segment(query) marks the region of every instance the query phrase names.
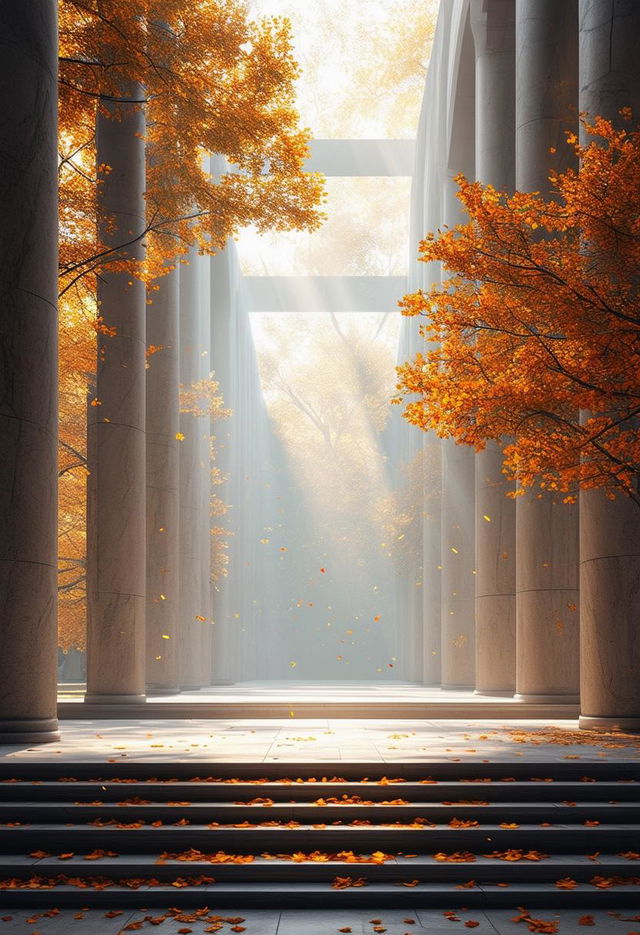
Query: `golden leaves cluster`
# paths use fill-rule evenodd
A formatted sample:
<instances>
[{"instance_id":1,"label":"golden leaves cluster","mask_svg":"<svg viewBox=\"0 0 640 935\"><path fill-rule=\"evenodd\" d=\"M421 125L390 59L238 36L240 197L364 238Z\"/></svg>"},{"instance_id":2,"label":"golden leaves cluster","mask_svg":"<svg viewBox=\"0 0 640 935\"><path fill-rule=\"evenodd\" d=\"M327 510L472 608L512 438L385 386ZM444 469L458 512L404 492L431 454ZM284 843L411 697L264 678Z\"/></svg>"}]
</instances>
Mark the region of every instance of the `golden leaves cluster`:
<instances>
[{"instance_id":1,"label":"golden leaves cluster","mask_svg":"<svg viewBox=\"0 0 640 935\"><path fill-rule=\"evenodd\" d=\"M250 21L244 3L233 0L60 0L59 121L60 319L60 645L65 649L84 645L85 589L86 404L96 365L96 330L103 330L95 305L96 276L99 269L123 270L149 283L170 271L193 244L204 252L216 252L243 226L251 223L259 229L314 229L321 221L322 179L302 170L310 132L300 127L295 104L295 82L299 70L293 56L289 22L280 18ZM106 244L110 218L98 218L98 177L107 175L111 167L97 165L96 120L99 110L114 120L121 119L127 108L144 108L146 164L146 262L142 266ZM224 574L224 548L213 548L217 574ZM217 156L215 174L209 173L208 154Z\"/></svg>"},{"instance_id":2,"label":"golden leaves cluster","mask_svg":"<svg viewBox=\"0 0 640 935\"><path fill-rule=\"evenodd\" d=\"M441 263L446 276L428 290L408 295L399 303L404 315L424 317L425 351L398 368L400 398L406 405L404 415L410 423L480 449L490 440L515 439L504 448L504 472L525 487L538 484L571 500L578 488L605 488L611 496L620 489L637 500L634 479L640 467L640 436L636 430L640 406L640 220L640 135L624 112L621 130L599 117L585 124L586 144L569 135L581 167L550 176L553 190L549 199L536 192L508 194L458 176L459 197L470 219L466 224L427 235L420 247L420 260Z\"/></svg>"}]
</instances>

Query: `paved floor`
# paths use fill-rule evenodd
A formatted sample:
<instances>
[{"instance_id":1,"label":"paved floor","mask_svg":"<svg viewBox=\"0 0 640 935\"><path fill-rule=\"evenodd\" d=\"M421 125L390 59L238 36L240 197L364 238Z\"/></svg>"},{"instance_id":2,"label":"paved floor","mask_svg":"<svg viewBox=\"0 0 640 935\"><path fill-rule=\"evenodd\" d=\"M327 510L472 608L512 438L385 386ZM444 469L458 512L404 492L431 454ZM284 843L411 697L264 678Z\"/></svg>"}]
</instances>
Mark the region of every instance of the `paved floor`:
<instances>
[{"instance_id":1,"label":"paved floor","mask_svg":"<svg viewBox=\"0 0 640 935\"><path fill-rule=\"evenodd\" d=\"M640 735L604 734L579 730L575 721L559 721L542 726L539 721L444 720L440 721L406 720L395 721L328 719L298 720L293 710L289 720L195 720L94 721L74 720L63 722L61 742L32 747L0 746L0 756L18 760L38 760L114 762L120 760L146 762L158 761L257 762L344 762L450 761L472 760L479 763L520 759L526 762L574 760L640 760Z\"/></svg>"},{"instance_id":2,"label":"paved floor","mask_svg":"<svg viewBox=\"0 0 640 935\"><path fill-rule=\"evenodd\" d=\"M640 916L635 910L582 912L568 910L556 911L532 910L531 918L557 924L553 927L530 928L526 920L513 921L520 914L511 910L494 910L486 912L458 910L451 916L440 910L411 911L387 910L346 910L342 912L291 910L284 911L258 910L247 912L223 910L218 914L213 907L208 914L194 921L194 910L187 910L176 918L168 918L159 923L167 911L145 908L133 912L128 910L112 918L106 918L104 909L81 912L70 910L48 917L41 912L17 911L0 914L0 933L18 935L116 935L122 932L139 930L167 935L199 935L211 930L212 922L204 919L217 915L226 920L219 929L221 935L241 931L248 935L335 935L349 931L356 935L406 935L451 935L472 931L478 935L523 935L528 931L557 932L561 935L584 935L587 931L605 935L636 935L640 929Z\"/></svg>"}]
</instances>

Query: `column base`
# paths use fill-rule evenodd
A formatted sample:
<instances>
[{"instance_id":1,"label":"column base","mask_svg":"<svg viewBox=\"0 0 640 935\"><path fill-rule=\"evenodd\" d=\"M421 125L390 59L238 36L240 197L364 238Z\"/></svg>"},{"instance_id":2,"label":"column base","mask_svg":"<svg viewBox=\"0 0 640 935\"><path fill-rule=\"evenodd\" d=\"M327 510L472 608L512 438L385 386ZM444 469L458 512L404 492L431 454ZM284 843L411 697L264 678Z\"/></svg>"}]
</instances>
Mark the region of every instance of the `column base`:
<instances>
[{"instance_id":1,"label":"column base","mask_svg":"<svg viewBox=\"0 0 640 935\"><path fill-rule=\"evenodd\" d=\"M180 694L181 689L177 686L172 688L166 687L147 686L146 693L147 697L165 696L176 695Z\"/></svg>"},{"instance_id":2,"label":"column base","mask_svg":"<svg viewBox=\"0 0 640 935\"><path fill-rule=\"evenodd\" d=\"M586 730L621 731L635 733L640 733L640 717L606 717L582 715L579 718L579 727Z\"/></svg>"},{"instance_id":3,"label":"column base","mask_svg":"<svg viewBox=\"0 0 640 935\"><path fill-rule=\"evenodd\" d=\"M60 740L58 718L42 719L29 719L18 718L0 720L0 744L18 744L22 746L27 745L55 742Z\"/></svg>"},{"instance_id":4,"label":"column base","mask_svg":"<svg viewBox=\"0 0 640 935\"><path fill-rule=\"evenodd\" d=\"M484 696L507 697L514 697L515 689L507 690L502 690L480 689L476 688L474 691L474 695Z\"/></svg>"},{"instance_id":5,"label":"column base","mask_svg":"<svg viewBox=\"0 0 640 935\"><path fill-rule=\"evenodd\" d=\"M580 701L579 695L575 694L571 695L567 694L537 694L517 693L513 696L517 702L532 704L577 705Z\"/></svg>"},{"instance_id":6,"label":"column base","mask_svg":"<svg viewBox=\"0 0 640 935\"><path fill-rule=\"evenodd\" d=\"M89 692L85 694L84 701L85 704L111 705L132 704L144 704L146 701L146 694L111 694L91 693Z\"/></svg>"}]
</instances>

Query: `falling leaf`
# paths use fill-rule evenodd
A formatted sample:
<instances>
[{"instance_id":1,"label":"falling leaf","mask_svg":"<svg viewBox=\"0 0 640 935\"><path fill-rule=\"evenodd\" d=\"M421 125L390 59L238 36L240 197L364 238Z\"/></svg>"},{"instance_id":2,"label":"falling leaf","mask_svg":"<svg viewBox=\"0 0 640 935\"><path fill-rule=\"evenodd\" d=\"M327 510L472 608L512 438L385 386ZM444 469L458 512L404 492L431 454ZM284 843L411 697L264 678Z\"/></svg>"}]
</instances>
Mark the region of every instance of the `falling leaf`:
<instances>
[{"instance_id":1,"label":"falling leaf","mask_svg":"<svg viewBox=\"0 0 640 935\"><path fill-rule=\"evenodd\" d=\"M185 435L183 433L179 432L178 431L175 435L175 439L179 441L183 441L185 439Z\"/></svg>"}]
</instances>

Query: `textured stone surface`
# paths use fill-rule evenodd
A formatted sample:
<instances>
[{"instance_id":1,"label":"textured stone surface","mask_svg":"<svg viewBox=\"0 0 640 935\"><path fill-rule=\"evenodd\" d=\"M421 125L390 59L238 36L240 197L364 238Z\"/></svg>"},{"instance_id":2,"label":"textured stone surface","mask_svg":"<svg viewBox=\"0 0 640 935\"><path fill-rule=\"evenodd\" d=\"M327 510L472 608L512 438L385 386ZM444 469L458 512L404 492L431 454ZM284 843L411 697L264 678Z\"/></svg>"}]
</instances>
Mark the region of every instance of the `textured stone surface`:
<instances>
[{"instance_id":1,"label":"textured stone surface","mask_svg":"<svg viewBox=\"0 0 640 935\"><path fill-rule=\"evenodd\" d=\"M515 502L506 495L514 486L502 474L502 445L492 441L476 456L475 475L476 495L475 518L476 578L476 689L481 692L499 691L509 693L515 690ZM515 6L511 0L473 0L470 9L476 56L476 178L503 191L513 190L515 177Z\"/></svg>"},{"instance_id":2,"label":"textured stone surface","mask_svg":"<svg viewBox=\"0 0 640 935\"><path fill-rule=\"evenodd\" d=\"M115 329L115 335L99 332L96 386L97 408L94 445L93 520L87 543L89 554L87 657L88 697L97 701L107 696L116 701L144 695L145 545L145 285L127 273L106 270L98 278L98 309L107 327ZM124 259L140 262L144 259L145 201L144 111L136 104L102 101L105 113L98 113L96 131L98 165L109 166L109 171L99 173L99 234L104 243ZM143 94L138 84L123 84L122 97L136 102Z\"/></svg>"},{"instance_id":3,"label":"textured stone surface","mask_svg":"<svg viewBox=\"0 0 640 935\"><path fill-rule=\"evenodd\" d=\"M546 493L539 497L534 492L518 498L516 508L516 539L517 641L516 686L518 695L528 700L536 698L576 697L579 689L578 634L578 605L578 510L574 507L555 502ZM565 141L565 131L577 129L577 0L570 0L560 5L550 0L518 0L516 18L516 186L519 190L549 193L549 172L564 169L576 160Z\"/></svg>"},{"instance_id":4,"label":"textured stone surface","mask_svg":"<svg viewBox=\"0 0 640 935\"><path fill-rule=\"evenodd\" d=\"M206 441L209 431L208 420L184 413L180 417L180 433L184 436L179 445L180 504L180 540L179 549L180 571L180 682L182 687L190 688L209 684L211 680L211 601L209 587L209 556L210 552L208 507L209 471ZM209 285L204 273L204 261L192 248L188 255L188 264L182 266L180 274L180 383L187 388L209 372Z\"/></svg>"},{"instance_id":5,"label":"textured stone surface","mask_svg":"<svg viewBox=\"0 0 640 935\"><path fill-rule=\"evenodd\" d=\"M580 585L581 589L581 687L584 716L609 719L601 724L622 723L637 727L640 717L640 635L638 624L640 613L640 509L622 498L611 501L602 492L586 491L580 497L581 549ZM640 60L637 43L640 32L640 5L629 0L580 0L580 110L620 122L620 107L631 106L636 121L640 105Z\"/></svg>"},{"instance_id":6,"label":"textured stone surface","mask_svg":"<svg viewBox=\"0 0 640 935\"><path fill-rule=\"evenodd\" d=\"M3 92L0 102L0 206L2 217L0 233L0 524L0 738L13 735L41 740L56 739L56 625L57 543L56 534L57 430L57 221L56 4L51 0L36 4L4 4L0 12L0 64Z\"/></svg>"},{"instance_id":7,"label":"textured stone surface","mask_svg":"<svg viewBox=\"0 0 640 935\"><path fill-rule=\"evenodd\" d=\"M442 627L442 686L473 686L475 682L475 508L474 455L472 449L447 440L443 443L442 461L441 563L442 567L441 615ZM448 179L443 179L442 221L449 226L464 222L465 217L456 195L457 187L453 179L460 171L470 178L474 175L475 131L475 55L469 19L465 16L453 21L458 30L459 52L454 64L454 71L457 81L453 98L449 103L450 137L447 156Z\"/></svg>"},{"instance_id":8,"label":"textured stone surface","mask_svg":"<svg viewBox=\"0 0 640 935\"><path fill-rule=\"evenodd\" d=\"M147 307L147 344L160 349L150 356L146 377L146 540L147 556L146 579L146 686L155 690L176 690L179 685L178 659L179 637L179 442L177 438L179 427L179 268L157 281L157 290L149 291L152 304Z\"/></svg>"}]
</instances>

